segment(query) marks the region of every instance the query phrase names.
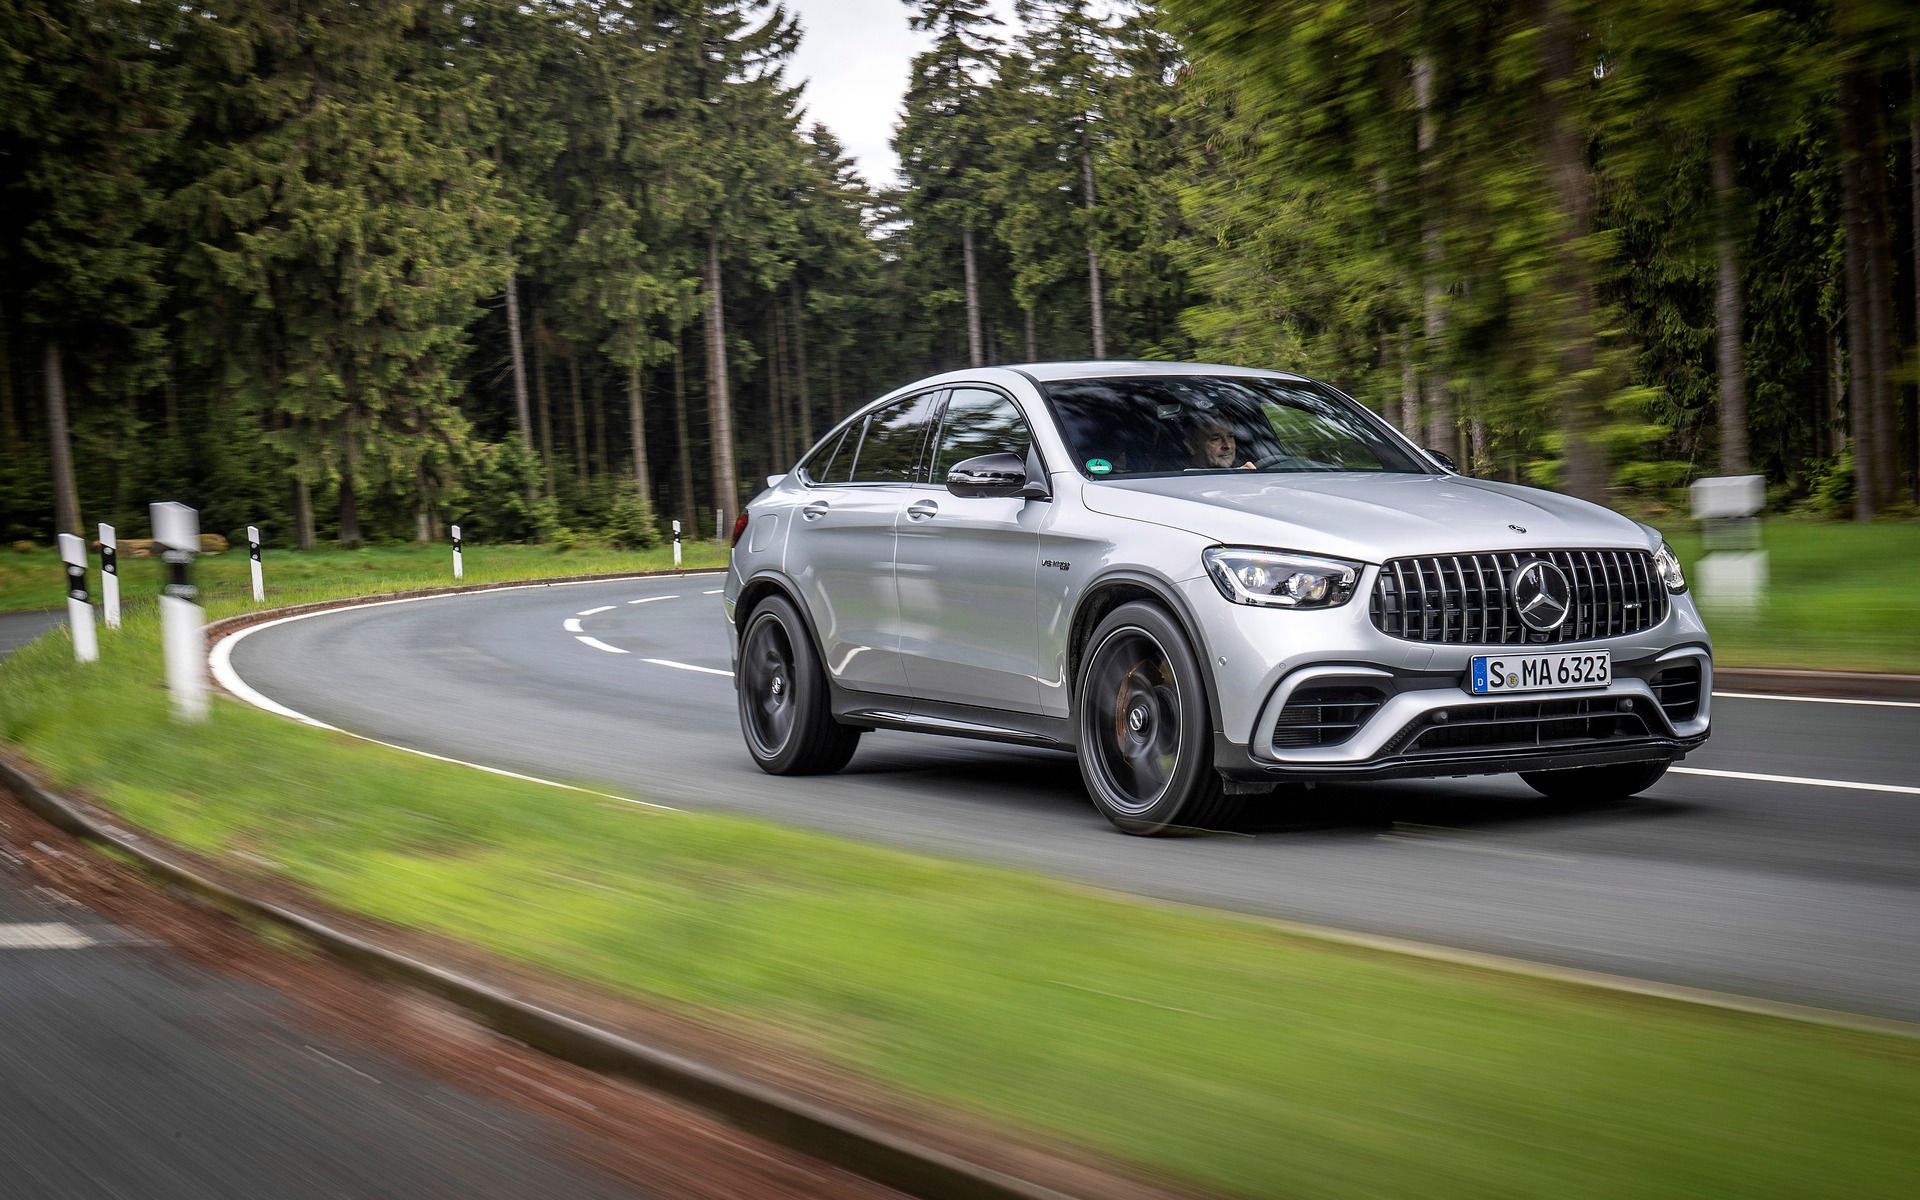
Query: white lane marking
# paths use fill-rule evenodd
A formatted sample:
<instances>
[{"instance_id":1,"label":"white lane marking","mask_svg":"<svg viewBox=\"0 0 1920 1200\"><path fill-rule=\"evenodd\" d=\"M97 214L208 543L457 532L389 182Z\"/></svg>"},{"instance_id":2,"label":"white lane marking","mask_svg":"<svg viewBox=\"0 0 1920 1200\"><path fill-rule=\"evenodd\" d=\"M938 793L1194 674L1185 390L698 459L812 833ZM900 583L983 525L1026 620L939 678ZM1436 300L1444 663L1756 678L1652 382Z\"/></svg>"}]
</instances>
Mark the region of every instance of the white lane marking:
<instances>
[{"instance_id":1,"label":"white lane marking","mask_svg":"<svg viewBox=\"0 0 1920 1200\"><path fill-rule=\"evenodd\" d=\"M642 660L655 665L687 671L729 677L733 677L734 673L728 670L722 670L656 658L647 658Z\"/></svg>"},{"instance_id":2,"label":"white lane marking","mask_svg":"<svg viewBox=\"0 0 1920 1200\"><path fill-rule=\"evenodd\" d=\"M626 602L631 605L638 605L658 601L676 599L680 597L676 594L666 595L647 597Z\"/></svg>"},{"instance_id":3,"label":"white lane marking","mask_svg":"<svg viewBox=\"0 0 1920 1200\"><path fill-rule=\"evenodd\" d=\"M232 650L237 643L253 633L287 623L344 611L387 604L404 603L442 597L414 597L400 600L296 614L245 627L223 637L213 648L209 657L209 665L216 682L234 697L252 706L291 720L394 750L495 775L643 807L666 811L679 811L674 807L573 785L437 754L381 740L330 725L270 699L247 684L232 665ZM494 591L517 590L531 585L505 585L500 588L451 595L471 595Z\"/></svg>"},{"instance_id":4,"label":"white lane marking","mask_svg":"<svg viewBox=\"0 0 1920 1200\"><path fill-rule=\"evenodd\" d=\"M714 589L703 591L702 595L715 595L722 594L723 589Z\"/></svg>"},{"instance_id":5,"label":"white lane marking","mask_svg":"<svg viewBox=\"0 0 1920 1200\"><path fill-rule=\"evenodd\" d=\"M1673 767L1672 773L1738 780L1877 792L1904 795L1920 795L1920 787L1862 782L1695 768Z\"/></svg>"},{"instance_id":6,"label":"white lane marking","mask_svg":"<svg viewBox=\"0 0 1920 1200\"><path fill-rule=\"evenodd\" d=\"M566 619L563 624L563 629L568 632L577 634L583 632L580 621L577 617Z\"/></svg>"},{"instance_id":7,"label":"white lane marking","mask_svg":"<svg viewBox=\"0 0 1920 1200\"><path fill-rule=\"evenodd\" d=\"M14 923L0 925L0 949L75 949L91 947L99 944L95 939L76 927L63 923Z\"/></svg>"},{"instance_id":8,"label":"white lane marking","mask_svg":"<svg viewBox=\"0 0 1920 1200\"><path fill-rule=\"evenodd\" d=\"M377 1084L382 1084L381 1080L344 1062L337 1058L322 1051L311 1045L304 1045L305 1049L322 1059L332 1064Z\"/></svg>"},{"instance_id":9,"label":"white lane marking","mask_svg":"<svg viewBox=\"0 0 1920 1200\"><path fill-rule=\"evenodd\" d=\"M606 652L617 654L628 654L629 651L610 645L590 636L577 636L576 640L593 648Z\"/></svg>"},{"instance_id":10,"label":"white lane marking","mask_svg":"<svg viewBox=\"0 0 1920 1200\"><path fill-rule=\"evenodd\" d=\"M1920 702L1771 694L1759 693L1713 691L1714 698L1731 698L1772 701L1920 709Z\"/></svg>"},{"instance_id":11,"label":"white lane marking","mask_svg":"<svg viewBox=\"0 0 1920 1200\"><path fill-rule=\"evenodd\" d=\"M584 610L576 614L577 617L584 617L593 615L614 609L616 605L606 605Z\"/></svg>"},{"instance_id":12,"label":"white lane marking","mask_svg":"<svg viewBox=\"0 0 1920 1200\"><path fill-rule=\"evenodd\" d=\"M1378 840L1396 844L1439 848L1513 859L1540 861L1561 864L1573 863L1577 860L1568 856L1453 840L1443 837L1402 833L1384 833L1376 835Z\"/></svg>"}]
</instances>

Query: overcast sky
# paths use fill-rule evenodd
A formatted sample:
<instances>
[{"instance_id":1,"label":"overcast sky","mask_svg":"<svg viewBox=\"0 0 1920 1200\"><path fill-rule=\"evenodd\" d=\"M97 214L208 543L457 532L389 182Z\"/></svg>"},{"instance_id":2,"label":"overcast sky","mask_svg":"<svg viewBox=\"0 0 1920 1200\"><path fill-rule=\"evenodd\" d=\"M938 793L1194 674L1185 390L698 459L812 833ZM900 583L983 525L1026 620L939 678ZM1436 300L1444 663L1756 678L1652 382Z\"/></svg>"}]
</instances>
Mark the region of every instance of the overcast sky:
<instances>
[{"instance_id":1,"label":"overcast sky","mask_svg":"<svg viewBox=\"0 0 1920 1200\"><path fill-rule=\"evenodd\" d=\"M901 0L785 0L786 7L800 18L804 38L789 66L789 79L808 81L803 99L811 119L824 122L845 145L869 183L879 188L894 183L899 163L889 144L899 117L911 57L930 44L930 39L907 28L907 9ZM992 8L1010 28L1014 25L1013 0L993 0Z\"/></svg>"}]
</instances>

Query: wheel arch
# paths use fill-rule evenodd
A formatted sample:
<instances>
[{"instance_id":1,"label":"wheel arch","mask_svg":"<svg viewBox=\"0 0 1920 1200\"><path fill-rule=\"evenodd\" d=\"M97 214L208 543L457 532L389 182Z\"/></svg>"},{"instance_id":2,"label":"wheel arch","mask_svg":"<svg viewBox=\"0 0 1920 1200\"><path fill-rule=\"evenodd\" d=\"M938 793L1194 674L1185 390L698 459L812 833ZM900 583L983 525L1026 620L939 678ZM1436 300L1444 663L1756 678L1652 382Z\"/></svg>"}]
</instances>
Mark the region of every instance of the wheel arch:
<instances>
[{"instance_id":1,"label":"wheel arch","mask_svg":"<svg viewBox=\"0 0 1920 1200\"><path fill-rule=\"evenodd\" d=\"M1199 622L1178 589L1165 579L1139 570L1119 569L1101 575L1082 592L1069 627L1067 666L1071 683L1070 713L1077 715L1081 673L1092 632L1107 615L1124 604L1137 600L1153 603L1167 611L1181 631L1200 666L1209 710L1209 723L1218 731L1221 711L1215 677L1207 643L1199 634Z\"/></svg>"}]
</instances>

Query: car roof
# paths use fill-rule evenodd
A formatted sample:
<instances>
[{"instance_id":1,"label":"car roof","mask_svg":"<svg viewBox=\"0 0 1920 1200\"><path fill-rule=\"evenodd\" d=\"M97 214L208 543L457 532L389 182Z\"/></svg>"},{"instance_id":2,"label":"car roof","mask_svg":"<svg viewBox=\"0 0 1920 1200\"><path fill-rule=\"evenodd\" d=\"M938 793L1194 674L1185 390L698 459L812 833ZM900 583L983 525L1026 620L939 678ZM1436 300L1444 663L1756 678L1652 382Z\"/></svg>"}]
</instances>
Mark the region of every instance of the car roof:
<instances>
[{"instance_id":1,"label":"car roof","mask_svg":"<svg viewBox=\"0 0 1920 1200\"><path fill-rule=\"evenodd\" d=\"M1216 364L1141 360L1088 360L1016 364L1006 364L1004 369L1021 372L1039 382L1110 377L1208 375L1240 376L1300 380L1304 377L1290 372Z\"/></svg>"}]
</instances>

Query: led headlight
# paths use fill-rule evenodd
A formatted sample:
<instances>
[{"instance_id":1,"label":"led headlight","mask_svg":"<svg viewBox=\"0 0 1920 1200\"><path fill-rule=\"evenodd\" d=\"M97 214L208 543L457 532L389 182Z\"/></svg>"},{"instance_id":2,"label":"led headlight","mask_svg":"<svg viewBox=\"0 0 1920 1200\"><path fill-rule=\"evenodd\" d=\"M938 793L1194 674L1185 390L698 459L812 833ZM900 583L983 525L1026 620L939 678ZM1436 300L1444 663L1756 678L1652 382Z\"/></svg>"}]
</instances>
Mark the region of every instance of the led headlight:
<instances>
[{"instance_id":1,"label":"led headlight","mask_svg":"<svg viewBox=\"0 0 1920 1200\"><path fill-rule=\"evenodd\" d=\"M1213 580L1227 599L1240 604L1288 608L1327 608L1344 604L1352 597L1363 564L1270 550L1224 547L1214 547L1204 551L1203 558Z\"/></svg>"},{"instance_id":2,"label":"led headlight","mask_svg":"<svg viewBox=\"0 0 1920 1200\"><path fill-rule=\"evenodd\" d=\"M1657 573L1669 591L1675 593L1684 592L1688 586L1681 566L1672 548L1663 540L1655 555L1655 565Z\"/></svg>"}]
</instances>

